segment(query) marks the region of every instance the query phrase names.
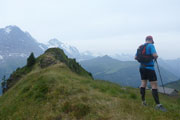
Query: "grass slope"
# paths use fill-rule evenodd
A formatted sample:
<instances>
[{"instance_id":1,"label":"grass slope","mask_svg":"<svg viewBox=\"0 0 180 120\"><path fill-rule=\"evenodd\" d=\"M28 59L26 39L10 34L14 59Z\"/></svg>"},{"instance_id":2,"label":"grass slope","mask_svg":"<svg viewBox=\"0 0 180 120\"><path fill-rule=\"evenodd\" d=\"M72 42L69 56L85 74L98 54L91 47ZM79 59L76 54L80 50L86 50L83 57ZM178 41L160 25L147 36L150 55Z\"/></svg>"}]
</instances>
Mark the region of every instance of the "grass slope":
<instances>
[{"instance_id":1,"label":"grass slope","mask_svg":"<svg viewBox=\"0 0 180 120\"><path fill-rule=\"evenodd\" d=\"M175 120L180 119L180 98L174 98L160 95L161 100L164 105L168 110L167 114L162 112L154 110L154 103L152 98L150 92L147 92L147 101L149 104L148 108L141 106L139 93L138 89L130 88L123 88L118 85L103 81L95 81L90 77L80 76L71 71L64 63L59 63L43 69L36 66L33 71L29 73L20 80L0 98L0 112L1 120L62 120L76 119L91 120L161 120L159 119L168 120Z\"/></svg>"},{"instance_id":2,"label":"grass slope","mask_svg":"<svg viewBox=\"0 0 180 120\"><path fill-rule=\"evenodd\" d=\"M176 81L165 84L166 87L172 88L180 91L180 80L179 80L177 81Z\"/></svg>"}]
</instances>

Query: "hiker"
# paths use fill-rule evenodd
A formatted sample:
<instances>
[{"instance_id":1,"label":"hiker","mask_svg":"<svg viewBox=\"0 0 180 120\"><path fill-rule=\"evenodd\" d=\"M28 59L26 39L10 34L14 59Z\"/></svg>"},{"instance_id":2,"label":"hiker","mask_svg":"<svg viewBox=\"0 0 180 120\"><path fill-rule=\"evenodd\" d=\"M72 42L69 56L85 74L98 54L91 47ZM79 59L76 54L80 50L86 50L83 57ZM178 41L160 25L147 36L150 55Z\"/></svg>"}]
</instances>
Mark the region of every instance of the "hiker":
<instances>
[{"instance_id":1,"label":"hiker","mask_svg":"<svg viewBox=\"0 0 180 120\"><path fill-rule=\"evenodd\" d=\"M154 44L154 41L152 36L147 36L145 40L145 44L141 45L138 49L135 58L140 64L140 69L139 69L141 77L141 81L140 92L142 100L142 105L147 106L145 99L145 93L148 79L150 83L152 88L152 94L156 103L156 105L155 109L157 109L165 112L166 110L160 103L158 93L157 77L155 71L154 65L155 61L158 57L156 50L153 44Z\"/></svg>"}]
</instances>

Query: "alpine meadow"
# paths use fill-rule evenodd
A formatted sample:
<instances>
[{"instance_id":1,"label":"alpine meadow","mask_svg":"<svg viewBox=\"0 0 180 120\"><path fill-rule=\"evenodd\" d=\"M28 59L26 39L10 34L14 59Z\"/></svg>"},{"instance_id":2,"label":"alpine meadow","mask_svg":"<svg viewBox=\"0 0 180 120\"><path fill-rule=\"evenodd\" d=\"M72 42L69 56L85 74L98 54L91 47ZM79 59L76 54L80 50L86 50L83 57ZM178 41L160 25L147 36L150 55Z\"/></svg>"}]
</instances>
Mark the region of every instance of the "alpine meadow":
<instances>
[{"instance_id":1,"label":"alpine meadow","mask_svg":"<svg viewBox=\"0 0 180 120\"><path fill-rule=\"evenodd\" d=\"M88 0L0 0L0 120L180 120L180 36L180 17L178 14L180 10L180 0Z\"/></svg>"}]
</instances>

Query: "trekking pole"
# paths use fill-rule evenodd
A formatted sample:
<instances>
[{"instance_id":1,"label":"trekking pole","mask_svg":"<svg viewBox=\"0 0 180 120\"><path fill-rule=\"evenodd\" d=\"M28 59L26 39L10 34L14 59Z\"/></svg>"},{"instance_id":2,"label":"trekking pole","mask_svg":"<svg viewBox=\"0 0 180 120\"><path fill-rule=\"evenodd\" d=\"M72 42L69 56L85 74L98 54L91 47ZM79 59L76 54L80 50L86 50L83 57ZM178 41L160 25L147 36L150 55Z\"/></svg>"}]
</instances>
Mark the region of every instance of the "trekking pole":
<instances>
[{"instance_id":1,"label":"trekking pole","mask_svg":"<svg viewBox=\"0 0 180 120\"><path fill-rule=\"evenodd\" d=\"M165 91L163 82L160 70L157 60L156 58L155 61L157 65L158 70L161 81L164 93L165 95Z\"/></svg>"}]
</instances>

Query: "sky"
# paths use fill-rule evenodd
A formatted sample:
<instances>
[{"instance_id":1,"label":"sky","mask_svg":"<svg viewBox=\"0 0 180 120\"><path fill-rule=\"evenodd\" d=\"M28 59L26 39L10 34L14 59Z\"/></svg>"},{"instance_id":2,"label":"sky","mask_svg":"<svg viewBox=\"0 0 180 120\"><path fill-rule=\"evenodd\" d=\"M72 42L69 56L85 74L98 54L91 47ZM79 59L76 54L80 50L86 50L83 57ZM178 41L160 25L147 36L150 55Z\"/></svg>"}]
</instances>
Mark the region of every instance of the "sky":
<instances>
[{"instance_id":1,"label":"sky","mask_svg":"<svg viewBox=\"0 0 180 120\"><path fill-rule=\"evenodd\" d=\"M21 28L22 30L27 31L37 40L44 43L53 38L56 38L63 42L67 43L76 47L82 52L87 50L93 53L98 54L122 54L120 53L130 54L134 55L139 45L143 44L147 35L152 35L154 39L156 48L158 53L161 58L167 59L171 59L180 58L180 13L179 15L180 7L180 0L0 0L0 28L10 25L15 25Z\"/></svg>"}]
</instances>

